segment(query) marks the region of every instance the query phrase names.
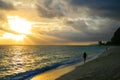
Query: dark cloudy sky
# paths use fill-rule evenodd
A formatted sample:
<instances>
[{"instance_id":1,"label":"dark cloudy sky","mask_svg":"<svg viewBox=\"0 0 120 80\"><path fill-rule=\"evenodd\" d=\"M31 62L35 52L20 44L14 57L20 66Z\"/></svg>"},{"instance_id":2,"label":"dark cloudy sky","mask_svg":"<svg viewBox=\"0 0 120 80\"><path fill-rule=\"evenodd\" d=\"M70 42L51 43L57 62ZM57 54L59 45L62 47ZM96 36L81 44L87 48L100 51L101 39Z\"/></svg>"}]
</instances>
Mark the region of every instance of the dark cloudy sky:
<instances>
[{"instance_id":1,"label":"dark cloudy sky","mask_svg":"<svg viewBox=\"0 0 120 80\"><path fill-rule=\"evenodd\" d=\"M0 44L36 44L34 45L42 44L42 45L46 44L50 45L59 44L67 44L71 45L82 44L90 44L100 40L105 41L109 41L117 28L120 27L120 0L0 0ZM34 24L32 24L32 26L31 30L32 34L26 35L26 37L23 42L21 40L20 42L13 40L9 38L4 38L3 34L8 33L14 34L16 35L21 34L16 31L9 29L8 20L8 16L18 16L27 20ZM21 26L22 29L25 26Z\"/></svg>"}]
</instances>

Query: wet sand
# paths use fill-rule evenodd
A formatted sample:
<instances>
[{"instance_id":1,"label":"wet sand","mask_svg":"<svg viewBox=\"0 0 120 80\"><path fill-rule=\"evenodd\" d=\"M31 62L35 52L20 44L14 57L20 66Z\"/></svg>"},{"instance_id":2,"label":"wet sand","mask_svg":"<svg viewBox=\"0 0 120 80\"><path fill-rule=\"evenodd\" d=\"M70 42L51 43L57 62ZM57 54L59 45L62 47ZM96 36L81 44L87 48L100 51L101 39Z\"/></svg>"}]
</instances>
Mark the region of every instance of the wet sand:
<instances>
[{"instance_id":1,"label":"wet sand","mask_svg":"<svg viewBox=\"0 0 120 80\"><path fill-rule=\"evenodd\" d=\"M78 67L73 71L67 74L62 76L63 77L59 77L59 78L55 80L120 80L120 47L116 47L112 48L108 50L101 55L97 58L94 60L89 62L84 65Z\"/></svg>"},{"instance_id":2,"label":"wet sand","mask_svg":"<svg viewBox=\"0 0 120 80\"><path fill-rule=\"evenodd\" d=\"M114 47L110 49L109 49L102 54L103 55L98 56L98 58L96 57L92 58L94 59L88 60L89 61L85 64L82 63L84 62L76 63L78 64L64 66L51 70L41 74L35 76L30 80L119 80L120 78L120 47Z\"/></svg>"}]
</instances>

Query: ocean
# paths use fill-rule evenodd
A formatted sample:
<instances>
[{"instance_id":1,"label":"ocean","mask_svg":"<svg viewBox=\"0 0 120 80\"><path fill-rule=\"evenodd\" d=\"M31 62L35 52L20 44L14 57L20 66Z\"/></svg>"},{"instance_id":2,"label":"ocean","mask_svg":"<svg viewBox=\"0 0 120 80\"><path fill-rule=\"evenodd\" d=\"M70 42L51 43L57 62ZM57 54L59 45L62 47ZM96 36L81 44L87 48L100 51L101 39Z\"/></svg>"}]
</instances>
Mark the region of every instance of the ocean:
<instances>
[{"instance_id":1,"label":"ocean","mask_svg":"<svg viewBox=\"0 0 120 80\"><path fill-rule=\"evenodd\" d=\"M34 76L38 74L42 73L51 69L57 68L57 67L65 65L73 64L78 62L83 61L82 56L83 52L86 52L88 54L88 58L91 58L95 56L96 55L100 54L105 50L107 46L0 46L0 80L28 80Z\"/></svg>"}]
</instances>

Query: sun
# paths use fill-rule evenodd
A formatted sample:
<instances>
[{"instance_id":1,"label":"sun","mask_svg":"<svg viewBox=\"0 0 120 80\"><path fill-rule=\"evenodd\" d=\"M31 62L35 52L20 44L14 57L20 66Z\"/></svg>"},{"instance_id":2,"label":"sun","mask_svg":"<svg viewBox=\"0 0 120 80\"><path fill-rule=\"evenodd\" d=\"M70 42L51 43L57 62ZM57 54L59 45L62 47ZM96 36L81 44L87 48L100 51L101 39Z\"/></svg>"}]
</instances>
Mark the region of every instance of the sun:
<instances>
[{"instance_id":1,"label":"sun","mask_svg":"<svg viewBox=\"0 0 120 80\"><path fill-rule=\"evenodd\" d=\"M12 31L17 33L18 34L6 33L4 34L3 37L8 39L12 39L17 41L21 41L24 40L24 39L27 35L32 33L31 30L32 26L31 22L25 19L18 16L9 16L7 17L8 21L9 29Z\"/></svg>"},{"instance_id":2,"label":"sun","mask_svg":"<svg viewBox=\"0 0 120 80\"><path fill-rule=\"evenodd\" d=\"M9 25L11 30L15 31L22 34L30 34L31 33L31 29L32 25L31 22L30 22L23 18L21 18L17 16L10 16L6 17L8 18L8 25Z\"/></svg>"}]
</instances>

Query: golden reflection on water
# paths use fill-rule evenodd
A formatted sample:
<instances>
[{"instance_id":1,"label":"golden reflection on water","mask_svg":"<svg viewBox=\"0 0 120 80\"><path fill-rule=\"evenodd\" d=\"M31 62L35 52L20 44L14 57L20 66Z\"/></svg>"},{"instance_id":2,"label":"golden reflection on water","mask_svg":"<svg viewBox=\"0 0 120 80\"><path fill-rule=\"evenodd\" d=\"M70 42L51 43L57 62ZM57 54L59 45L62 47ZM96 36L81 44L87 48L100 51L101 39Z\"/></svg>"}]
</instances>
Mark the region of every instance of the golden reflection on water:
<instances>
[{"instance_id":1,"label":"golden reflection on water","mask_svg":"<svg viewBox=\"0 0 120 80\"><path fill-rule=\"evenodd\" d=\"M22 47L19 47L15 50L13 54L14 54L12 58L11 57L11 61L13 65L12 69L14 73L24 72L26 70L21 66L24 65L24 61L25 61L24 57L22 56L23 52L22 54L22 48L24 47L20 46Z\"/></svg>"},{"instance_id":2,"label":"golden reflection on water","mask_svg":"<svg viewBox=\"0 0 120 80\"><path fill-rule=\"evenodd\" d=\"M33 70L37 67L40 68L41 66L37 64L41 64L38 62L40 61L45 57L36 57L36 54L33 48L32 50L30 47L26 46L13 46L13 47L12 51L9 52L13 55L12 56L10 60L11 64L10 62L11 66L11 68L10 73L14 73L12 74L16 73L15 74L28 71L29 70Z\"/></svg>"}]
</instances>

